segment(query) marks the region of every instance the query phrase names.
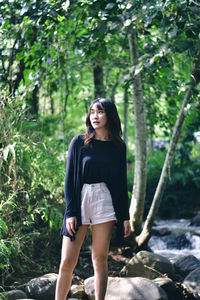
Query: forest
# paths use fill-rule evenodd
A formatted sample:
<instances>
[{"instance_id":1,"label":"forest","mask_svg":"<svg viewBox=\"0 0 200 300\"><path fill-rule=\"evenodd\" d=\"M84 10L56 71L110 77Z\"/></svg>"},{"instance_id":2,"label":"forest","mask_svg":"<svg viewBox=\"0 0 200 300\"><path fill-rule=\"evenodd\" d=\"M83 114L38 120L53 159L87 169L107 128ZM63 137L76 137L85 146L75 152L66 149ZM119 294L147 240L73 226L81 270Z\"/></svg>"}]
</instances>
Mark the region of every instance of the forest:
<instances>
[{"instance_id":1,"label":"forest","mask_svg":"<svg viewBox=\"0 0 200 300\"><path fill-rule=\"evenodd\" d=\"M132 234L131 238L134 245L141 246L150 239L152 225L155 218L170 219L191 218L199 213L200 171L200 3L196 0L66 0L55 1L51 0L3 0L0 7L0 167L0 269L1 281L0 286L4 286L10 277L25 276L30 272L38 274L58 270L61 242L60 232L65 208L64 191L65 168L69 143L74 135L85 132L85 118L91 101L98 97L108 98L116 104L122 124L123 138L127 145L127 170Z\"/></svg>"}]
</instances>

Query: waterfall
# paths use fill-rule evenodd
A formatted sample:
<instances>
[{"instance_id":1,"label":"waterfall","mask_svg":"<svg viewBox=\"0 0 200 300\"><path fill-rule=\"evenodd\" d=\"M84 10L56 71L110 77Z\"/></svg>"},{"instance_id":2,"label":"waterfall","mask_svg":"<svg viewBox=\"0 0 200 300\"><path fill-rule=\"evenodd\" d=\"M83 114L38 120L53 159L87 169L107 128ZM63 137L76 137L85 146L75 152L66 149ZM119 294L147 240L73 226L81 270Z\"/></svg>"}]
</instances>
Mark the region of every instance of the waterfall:
<instances>
[{"instance_id":1,"label":"waterfall","mask_svg":"<svg viewBox=\"0 0 200 300\"><path fill-rule=\"evenodd\" d=\"M180 220L156 220L153 229L153 235L149 241L148 245L154 253L156 253L171 259L172 258L177 255L193 255L200 260L200 227L190 225L190 220L182 219ZM163 236L158 234L162 231L166 233Z\"/></svg>"}]
</instances>

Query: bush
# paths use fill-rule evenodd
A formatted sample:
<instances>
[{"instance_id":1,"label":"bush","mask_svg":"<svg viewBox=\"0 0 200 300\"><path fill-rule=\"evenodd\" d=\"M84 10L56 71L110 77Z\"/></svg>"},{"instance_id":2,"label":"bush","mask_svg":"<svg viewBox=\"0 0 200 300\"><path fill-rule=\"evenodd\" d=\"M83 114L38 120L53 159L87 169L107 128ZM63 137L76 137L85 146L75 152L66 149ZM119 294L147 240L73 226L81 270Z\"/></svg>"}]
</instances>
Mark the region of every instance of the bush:
<instances>
[{"instance_id":1,"label":"bush","mask_svg":"<svg viewBox=\"0 0 200 300\"><path fill-rule=\"evenodd\" d=\"M65 172L65 163L62 142L53 138L45 135L43 131L38 129L39 123L29 117L23 101L4 96L0 101L0 120L1 134L0 157L0 168L1 172L0 179L1 200L0 205L0 259L1 263L0 268L3 278L6 278L9 272L18 271L23 272L23 268L27 265L32 263L32 258L43 259L52 262L51 251L55 252L55 248L48 247L50 242L54 246L60 242L60 236L59 234L62 222L64 206L63 200L64 196L63 192L63 188Z\"/></svg>"},{"instance_id":2,"label":"bush","mask_svg":"<svg viewBox=\"0 0 200 300\"><path fill-rule=\"evenodd\" d=\"M175 164L172 168L171 173L171 178L167 185L161 204L159 210L159 217L184 218L190 218L197 214L199 209L199 202L200 180L200 161L196 160L191 160L189 164L183 166Z\"/></svg>"},{"instance_id":3,"label":"bush","mask_svg":"<svg viewBox=\"0 0 200 300\"><path fill-rule=\"evenodd\" d=\"M191 160L183 165L182 165L178 159L175 159L174 163L170 171L169 178L158 212L158 216L162 218L189 218L198 212L198 196L200 188L200 162L198 159L194 160ZM153 156L148 156L147 175L147 186L145 208L145 218L148 213L160 176L165 158L167 152L157 150Z\"/></svg>"}]
</instances>

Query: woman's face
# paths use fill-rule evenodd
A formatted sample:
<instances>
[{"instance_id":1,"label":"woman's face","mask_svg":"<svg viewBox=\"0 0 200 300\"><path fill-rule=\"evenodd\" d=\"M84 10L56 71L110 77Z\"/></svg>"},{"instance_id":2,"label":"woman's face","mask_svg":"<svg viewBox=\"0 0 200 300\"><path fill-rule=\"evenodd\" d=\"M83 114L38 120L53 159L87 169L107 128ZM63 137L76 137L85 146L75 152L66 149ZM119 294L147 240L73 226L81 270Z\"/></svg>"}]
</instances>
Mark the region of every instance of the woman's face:
<instances>
[{"instance_id":1,"label":"woman's face","mask_svg":"<svg viewBox=\"0 0 200 300\"><path fill-rule=\"evenodd\" d=\"M94 129L96 130L104 128L106 128L107 121L107 117L103 107L100 103L94 103L90 110L90 121Z\"/></svg>"}]
</instances>

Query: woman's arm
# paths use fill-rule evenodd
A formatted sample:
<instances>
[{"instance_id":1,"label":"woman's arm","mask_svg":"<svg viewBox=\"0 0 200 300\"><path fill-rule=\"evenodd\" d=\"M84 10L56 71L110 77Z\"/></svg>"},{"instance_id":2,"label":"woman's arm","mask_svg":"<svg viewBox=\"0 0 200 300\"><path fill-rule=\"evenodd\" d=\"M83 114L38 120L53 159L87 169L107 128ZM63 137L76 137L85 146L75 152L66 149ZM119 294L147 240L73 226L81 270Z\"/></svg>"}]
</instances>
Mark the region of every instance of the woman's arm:
<instances>
[{"instance_id":1,"label":"woman's arm","mask_svg":"<svg viewBox=\"0 0 200 300\"><path fill-rule=\"evenodd\" d=\"M76 216L76 211L75 192L75 177L77 176L76 171L75 161L75 157L77 149L76 150L77 144L77 136L75 136L72 140L69 146L67 160L66 168L65 183L64 189L66 205L66 213L67 217L72 217Z\"/></svg>"},{"instance_id":2,"label":"woman's arm","mask_svg":"<svg viewBox=\"0 0 200 300\"><path fill-rule=\"evenodd\" d=\"M129 200L128 196L127 179L127 170L126 151L126 145L124 144L121 155L120 164L120 168L119 173L120 171L119 178L119 183L121 191L120 192L121 199L120 200L120 208L121 212L122 220L128 220L130 219L129 212Z\"/></svg>"}]
</instances>

